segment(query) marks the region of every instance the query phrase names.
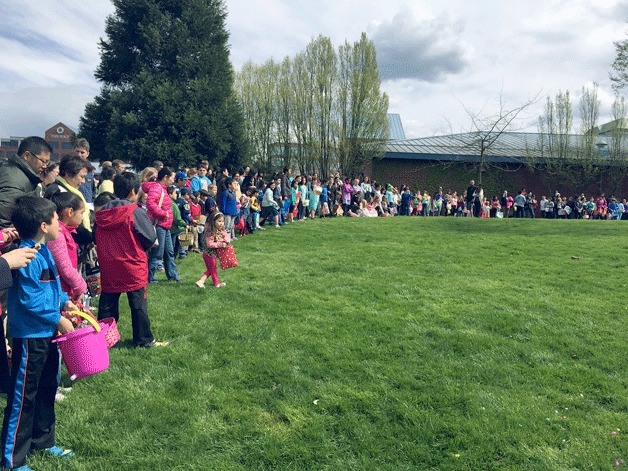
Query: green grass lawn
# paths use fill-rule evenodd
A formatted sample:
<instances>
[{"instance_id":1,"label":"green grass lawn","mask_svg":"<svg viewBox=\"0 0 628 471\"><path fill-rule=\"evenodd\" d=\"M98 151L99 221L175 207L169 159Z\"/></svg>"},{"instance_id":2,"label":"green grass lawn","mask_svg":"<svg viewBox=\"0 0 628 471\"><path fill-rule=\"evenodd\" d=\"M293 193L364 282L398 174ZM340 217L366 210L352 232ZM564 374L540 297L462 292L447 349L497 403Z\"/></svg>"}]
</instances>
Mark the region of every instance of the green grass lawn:
<instances>
[{"instance_id":1,"label":"green grass lawn","mask_svg":"<svg viewBox=\"0 0 628 471\"><path fill-rule=\"evenodd\" d=\"M193 255L180 263L182 285L163 282L149 287L150 313L155 336L173 341L169 348L145 350L130 349L130 319L125 305L119 326L123 340L111 352L111 366L107 372L77 382L65 401L57 406L59 444L74 447L77 456L63 463L36 456L29 463L36 469L130 470L177 469L326 469L611 470L616 460L628 460L628 378L626 338L628 311L628 224L609 221L486 220L402 217L387 219L342 219L299 222L242 238L234 243L241 267L219 273L227 288L198 290L193 284L205 268L200 256Z\"/></svg>"}]
</instances>

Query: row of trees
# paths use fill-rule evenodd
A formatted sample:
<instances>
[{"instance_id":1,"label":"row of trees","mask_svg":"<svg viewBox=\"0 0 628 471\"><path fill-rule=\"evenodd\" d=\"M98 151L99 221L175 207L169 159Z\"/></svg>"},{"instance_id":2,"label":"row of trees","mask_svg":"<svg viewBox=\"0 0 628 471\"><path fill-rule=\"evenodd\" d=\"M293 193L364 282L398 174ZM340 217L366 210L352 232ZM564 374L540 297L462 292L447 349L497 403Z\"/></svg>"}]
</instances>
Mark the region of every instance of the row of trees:
<instances>
[{"instance_id":1,"label":"row of trees","mask_svg":"<svg viewBox=\"0 0 628 471\"><path fill-rule=\"evenodd\" d=\"M248 61L236 75L235 86L243 110L248 136L254 148L254 164L265 170L275 169L279 167L297 165L302 172L315 171L325 177L337 170L346 175L361 173L366 162L373 158L383 156L389 135L388 112L388 96L380 91L380 82L374 45L363 32L359 41L352 44L346 42L335 51L329 38L320 36L308 44L304 51L291 58L286 56L281 63L270 60L259 66Z\"/></svg>"},{"instance_id":2,"label":"row of trees","mask_svg":"<svg viewBox=\"0 0 628 471\"><path fill-rule=\"evenodd\" d=\"M337 169L347 176L361 172L366 162L383 155L389 135L387 94L381 92L375 48L364 33L356 43L346 42L335 50L329 38L320 36L310 42L302 53L278 63L272 59L261 65L248 63L235 75L229 59L225 0L113 0L116 12L106 19L106 39L100 40L101 62L94 75L102 82L101 92L86 108L78 132L92 143L92 155L99 160L118 158L130 161L140 168L158 158L175 165L209 159L214 165L231 166L250 161L266 171L297 164L301 171L316 171L325 177ZM606 158L600 159L597 136L591 131L597 124L600 104L595 87L583 89L580 104L582 123L579 137L574 137L572 103L568 92L559 92L554 99L548 98L543 116L539 120L540 145L546 158L529 162L542 167L557 180L579 181L584 186L605 173L605 165L620 177L627 170L624 129L626 108L623 98L618 98L613 106L613 114L619 125L611 132ZM484 117L467 110L475 131L467 145L480 153L479 181L488 163L486 156L503 132L510 131L522 112L536 101L535 97L512 109L501 103L497 115ZM628 86L628 39L615 43L617 57L612 66L611 80L618 95Z\"/></svg>"},{"instance_id":3,"label":"row of trees","mask_svg":"<svg viewBox=\"0 0 628 471\"><path fill-rule=\"evenodd\" d=\"M575 128L573 120L573 106L569 91L559 91L553 100L547 96L543 114L539 118L538 126L539 140L538 146L541 152L541 159L530 159L529 165L542 168L548 175L550 183L562 182L582 190L596 183L600 191L614 192L618 190L622 180L628 169L626 122L627 110L624 97L617 94L612 107L613 124L609 132L601 139L598 133L598 120L600 112L600 100L598 96L598 86L595 82L592 87L583 87L579 102L580 128Z\"/></svg>"}]
</instances>

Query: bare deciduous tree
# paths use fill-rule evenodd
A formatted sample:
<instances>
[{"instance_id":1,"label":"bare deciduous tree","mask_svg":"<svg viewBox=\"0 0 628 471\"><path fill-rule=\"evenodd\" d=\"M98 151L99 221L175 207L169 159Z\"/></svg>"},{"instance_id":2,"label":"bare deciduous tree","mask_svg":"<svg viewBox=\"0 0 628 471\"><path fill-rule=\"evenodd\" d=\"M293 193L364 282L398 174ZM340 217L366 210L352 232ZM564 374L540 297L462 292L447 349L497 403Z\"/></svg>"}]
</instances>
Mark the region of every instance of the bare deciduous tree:
<instances>
[{"instance_id":1,"label":"bare deciduous tree","mask_svg":"<svg viewBox=\"0 0 628 471\"><path fill-rule=\"evenodd\" d=\"M540 91L536 95L513 107L507 106L503 99L503 95L501 92L498 99L497 110L491 114L484 114L483 111L475 112L462 103L463 107L471 121L472 132L466 134L460 135L461 144L469 149L471 154L480 156L477 165L478 172L477 181L478 185L482 183L482 177L484 172L490 164L487 159L488 154L503 133L517 130L521 128L518 122L521 118L522 113L539 100Z\"/></svg>"}]
</instances>

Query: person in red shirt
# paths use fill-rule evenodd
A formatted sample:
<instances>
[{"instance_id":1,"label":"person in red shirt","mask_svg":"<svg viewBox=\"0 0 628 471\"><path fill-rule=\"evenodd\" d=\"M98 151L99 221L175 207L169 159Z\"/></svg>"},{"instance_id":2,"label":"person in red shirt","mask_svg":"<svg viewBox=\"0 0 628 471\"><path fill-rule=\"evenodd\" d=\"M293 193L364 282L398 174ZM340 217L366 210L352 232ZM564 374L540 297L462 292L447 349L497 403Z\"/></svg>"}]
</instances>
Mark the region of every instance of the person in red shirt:
<instances>
[{"instance_id":1,"label":"person in red shirt","mask_svg":"<svg viewBox=\"0 0 628 471\"><path fill-rule=\"evenodd\" d=\"M131 314L134 346L139 347L166 346L168 342L156 342L151 331L146 290L148 282L148 261L147 250L152 247L157 237L155 229L145 210L135 205L140 187L139 177L132 172L123 172L114 179L114 193L118 199L108 202L95 213L96 229L96 244L101 274L101 291L98 313L99 320L110 317L118 321L119 315L119 300L121 293L127 293Z\"/></svg>"}]
</instances>

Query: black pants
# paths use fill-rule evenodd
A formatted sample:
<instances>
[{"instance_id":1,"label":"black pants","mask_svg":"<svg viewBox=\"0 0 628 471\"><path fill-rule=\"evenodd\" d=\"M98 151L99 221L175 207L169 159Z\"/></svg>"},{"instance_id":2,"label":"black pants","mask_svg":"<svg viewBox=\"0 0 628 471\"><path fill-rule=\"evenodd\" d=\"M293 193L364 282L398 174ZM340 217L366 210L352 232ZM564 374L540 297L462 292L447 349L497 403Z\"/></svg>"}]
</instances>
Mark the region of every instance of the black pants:
<instances>
[{"instance_id":1,"label":"black pants","mask_svg":"<svg viewBox=\"0 0 628 471\"><path fill-rule=\"evenodd\" d=\"M30 453L54 446L55 416L54 408L59 364L59 353L57 345L52 343L50 338L13 338L13 345L11 387L8 394L1 435L2 447L2 464L10 469L26 465L26 456Z\"/></svg>"},{"instance_id":2,"label":"black pants","mask_svg":"<svg viewBox=\"0 0 628 471\"><path fill-rule=\"evenodd\" d=\"M141 346L146 345L154 340L150 326L150 322L148 314L148 305L146 291L146 287L134 291L126 292L131 313L131 317L133 334L133 342L135 346ZM119 300L121 293L101 293L100 298L98 312L98 319L101 320L109 317L113 317L117 324L119 317Z\"/></svg>"},{"instance_id":3,"label":"black pants","mask_svg":"<svg viewBox=\"0 0 628 471\"><path fill-rule=\"evenodd\" d=\"M8 362L8 358L5 339L6 335L5 336L4 323L3 316L0 316L0 341L4 343L0 347L0 392L4 393L8 393L10 389L10 374Z\"/></svg>"}]
</instances>

